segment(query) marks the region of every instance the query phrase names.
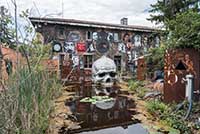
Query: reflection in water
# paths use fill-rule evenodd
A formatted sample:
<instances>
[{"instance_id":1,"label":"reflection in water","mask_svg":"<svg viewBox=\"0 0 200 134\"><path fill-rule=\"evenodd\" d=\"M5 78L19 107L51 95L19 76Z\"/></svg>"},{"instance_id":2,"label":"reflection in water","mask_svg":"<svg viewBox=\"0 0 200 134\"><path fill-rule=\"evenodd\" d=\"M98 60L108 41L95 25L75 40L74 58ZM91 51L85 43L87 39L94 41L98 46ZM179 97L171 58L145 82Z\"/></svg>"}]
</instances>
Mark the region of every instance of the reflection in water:
<instances>
[{"instance_id":1,"label":"reflection in water","mask_svg":"<svg viewBox=\"0 0 200 134\"><path fill-rule=\"evenodd\" d=\"M117 127L104 129L95 131L91 131L79 133L80 134L148 134L148 131L147 130L143 128L141 124L136 124L132 125L128 126L129 127L125 129L122 127Z\"/></svg>"},{"instance_id":2,"label":"reflection in water","mask_svg":"<svg viewBox=\"0 0 200 134\"><path fill-rule=\"evenodd\" d=\"M132 116L134 113L129 109L134 109L135 107L134 101L126 94L122 93L119 89L120 88L113 86L115 87L108 88L93 86L80 86L82 87L76 89L76 96L74 100L67 103L65 104L68 105L71 109L71 110L77 119L78 122L80 122L81 129L77 130L71 130L71 133L77 132L81 132L91 130L96 130L104 128L120 126L127 126L136 122L132 120ZM121 131L121 128L124 132L130 129L123 129L120 127L116 129Z\"/></svg>"}]
</instances>

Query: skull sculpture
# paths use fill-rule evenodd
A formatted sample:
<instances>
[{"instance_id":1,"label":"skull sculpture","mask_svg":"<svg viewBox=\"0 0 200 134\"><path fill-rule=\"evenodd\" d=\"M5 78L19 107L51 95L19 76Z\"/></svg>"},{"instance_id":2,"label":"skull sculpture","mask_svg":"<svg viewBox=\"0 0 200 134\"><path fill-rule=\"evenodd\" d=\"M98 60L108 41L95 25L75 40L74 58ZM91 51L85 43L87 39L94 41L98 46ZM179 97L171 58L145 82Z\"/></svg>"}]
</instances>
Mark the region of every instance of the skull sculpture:
<instances>
[{"instance_id":1,"label":"skull sculpture","mask_svg":"<svg viewBox=\"0 0 200 134\"><path fill-rule=\"evenodd\" d=\"M113 60L109 58L105 57L107 56L102 56L102 57L94 62L92 66L92 74L94 83L98 84L102 84L104 86L112 86L113 84L116 80L116 66Z\"/></svg>"}]
</instances>

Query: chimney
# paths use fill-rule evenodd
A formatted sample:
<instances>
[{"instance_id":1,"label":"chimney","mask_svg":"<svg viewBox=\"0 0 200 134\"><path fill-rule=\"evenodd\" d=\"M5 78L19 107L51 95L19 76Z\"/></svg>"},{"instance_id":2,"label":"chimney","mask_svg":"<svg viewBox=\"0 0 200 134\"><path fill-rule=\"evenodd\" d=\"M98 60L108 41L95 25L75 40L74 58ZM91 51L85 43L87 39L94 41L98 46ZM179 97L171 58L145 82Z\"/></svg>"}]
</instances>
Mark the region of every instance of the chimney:
<instances>
[{"instance_id":1,"label":"chimney","mask_svg":"<svg viewBox=\"0 0 200 134\"><path fill-rule=\"evenodd\" d=\"M128 18L122 18L121 21L121 25L128 25Z\"/></svg>"}]
</instances>

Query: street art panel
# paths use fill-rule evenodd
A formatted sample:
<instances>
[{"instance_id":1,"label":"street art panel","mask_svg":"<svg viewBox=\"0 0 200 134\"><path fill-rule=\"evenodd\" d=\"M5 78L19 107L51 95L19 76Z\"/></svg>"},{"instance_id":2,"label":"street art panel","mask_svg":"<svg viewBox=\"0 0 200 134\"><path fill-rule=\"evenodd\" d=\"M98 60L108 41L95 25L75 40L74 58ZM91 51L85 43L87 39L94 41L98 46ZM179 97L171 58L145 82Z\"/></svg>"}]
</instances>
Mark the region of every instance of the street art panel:
<instances>
[{"instance_id":1,"label":"street art panel","mask_svg":"<svg viewBox=\"0 0 200 134\"><path fill-rule=\"evenodd\" d=\"M134 38L134 43L135 47L140 47L141 45L141 36L139 35L135 35Z\"/></svg>"},{"instance_id":2,"label":"street art panel","mask_svg":"<svg viewBox=\"0 0 200 134\"><path fill-rule=\"evenodd\" d=\"M68 41L71 42L79 42L81 38L80 33L81 32L75 31L71 31L68 36Z\"/></svg>"},{"instance_id":3,"label":"street art panel","mask_svg":"<svg viewBox=\"0 0 200 134\"><path fill-rule=\"evenodd\" d=\"M186 83L184 83L183 79L185 78L187 74L191 74L194 75L194 83L195 83L194 87L195 89L193 90L198 90L200 89L199 85L199 81L200 73L199 74L200 68L200 64L199 60L195 60L200 58L199 53L199 52L193 49L179 49L175 50L167 50L165 54L165 58L164 75L164 80L165 78L164 85L164 99L166 102L170 102L174 101L178 102L183 100L185 97L185 89Z\"/></svg>"},{"instance_id":4,"label":"street art panel","mask_svg":"<svg viewBox=\"0 0 200 134\"><path fill-rule=\"evenodd\" d=\"M69 53L74 53L75 51L75 44L72 42L64 42L64 52Z\"/></svg>"},{"instance_id":5,"label":"street art panel","mask_svg":"<svg viewBox=\"0 0 200 134\"><path fill-rule=\"evenodd\" d=\"M118 57L115 61L117 64L117 72L123 75L123 73L128 72L132 74L136 74L138 56L139 57L143 55L144 55L148 48L148 35L145 35L146 39L141 34L137 33L122 33L107 31L103 29L104 30L96 31L90 30L85 32L85 37L83 37L84 34L79 31L68 31L67 37L65 41L56 43L60 45L54 48L57 49L53 52L63 52L70 55L69 57L71 61L70 65L72 70L75 67L80 67L80 63L83 63L83 67L86 69L91 69L91 65L90 62L86 63L89 60L84 60L80 57L83 57L88 54L96 55L97 56L92 56L92 61L97 59L104 55L105 55L114 60L114 57ZM87 40L82 40L85 39Z\"/></svg>"},{"instance_id":6,"label":"street art panel","mask_svg":"<svg viewBox=\"0 0 200 134\"><path fill-rule=\"evenodd\" d=\"M53 51L54 52L58 52L56 53L61 52L62 52L62 44L58 41L53 41L52 47Z\"/></svg>"}]
</instances>

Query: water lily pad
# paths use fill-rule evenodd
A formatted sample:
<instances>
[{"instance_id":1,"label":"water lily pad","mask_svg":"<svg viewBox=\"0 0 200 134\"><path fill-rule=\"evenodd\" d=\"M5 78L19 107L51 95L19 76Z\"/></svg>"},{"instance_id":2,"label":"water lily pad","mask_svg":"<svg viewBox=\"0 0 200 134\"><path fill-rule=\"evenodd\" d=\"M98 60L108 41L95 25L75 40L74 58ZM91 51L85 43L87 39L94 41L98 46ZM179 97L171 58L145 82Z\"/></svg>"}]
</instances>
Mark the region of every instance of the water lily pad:
<instances>
[{"instance_id":1,"label":"water lily pad","mask_svg":"<svg viewBox=\"0 0 200 134\"><path fill-rule=\"evenodd\" d=\"M84 98L80 100L80 102L87 103L88 102L94 104L96 104L98 102L104 102L113 101L114 99L108 96L92 96L91 98L89 97Z\"/></svg>"}]
</instances>

